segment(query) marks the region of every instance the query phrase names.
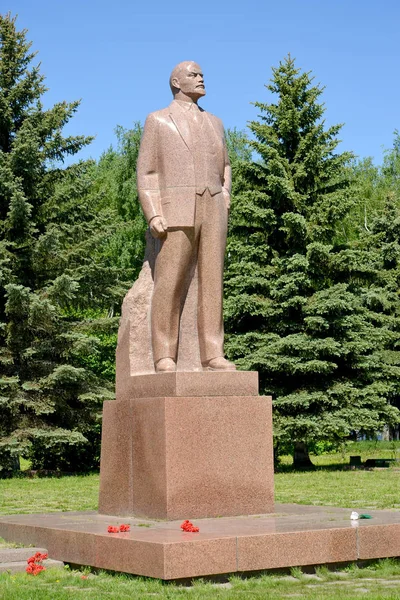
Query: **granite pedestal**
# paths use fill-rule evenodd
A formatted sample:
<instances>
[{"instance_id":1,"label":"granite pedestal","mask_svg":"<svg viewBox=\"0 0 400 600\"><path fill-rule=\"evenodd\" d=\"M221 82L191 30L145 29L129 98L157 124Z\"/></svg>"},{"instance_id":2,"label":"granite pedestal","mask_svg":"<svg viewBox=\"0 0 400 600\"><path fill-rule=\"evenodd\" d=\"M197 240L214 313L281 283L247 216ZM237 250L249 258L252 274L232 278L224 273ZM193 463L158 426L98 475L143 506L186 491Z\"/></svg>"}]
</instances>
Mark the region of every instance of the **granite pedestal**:
<instances>
[{"instance_id":1,"label":"granite pedestal","mask_svg":"<svg viewBox=\"0 0 400 600\"><path fill-rule=\"evenodd\" d=\"M117 400L104 403L101 462L99 512L103 514L125 516L138 516L161 519L186 519L268 513L273 511L273 462L271 397L258 397L258 374L251 372L178 372L127 377L117 391Z\"/></svg>"},{"instance_id":2,"label":"granite pedestal","mask_svg":"<svg viewBox=\"0 0 400 600\"><path fill-rule=\"evenodd\" d=\"M369 559L400 556L400 513L396 511L369 511L373 518L365 521L350 521L351 509L289 505L273 505L273 476L271 410L271 398L258 396L258 373L233 372L229 373L179 372L129 377L120 382L116 401L104 403L99 512L62 513L0 517L0 536L10 541L47 547L51 559L167 580L299 566L330 564ZM179 528L183 519L191 519L201 530L197 533L186 533ZM122 523L130 525L130 532L108 534L108 525L118 526Z\"/></svg>"},{"instance_id":3,"label":"granite pedestal","mask_svg":"<svg viewBox=\"0 0 400 600\"><path fill-rule=\"evenodd\" d=\"M330 507L277 504L275 514L209 519L198 519L194 522L201 530L197 533L184 533L180 528L181 521L160 521L127 517L121 518L103 515L93 512L58 513L35 515L13 515L0 517L0 536L10 541L26 544L35 544L47 548L51 558L66 562L169 580L175 579L301 566L332 564L361 560L400 556L400 511L368 511L374 518L363 521L350 521L351 509ZM107 525L130 524L131 529L128 533L107 534Z\"/></svg>"}]
</instances>

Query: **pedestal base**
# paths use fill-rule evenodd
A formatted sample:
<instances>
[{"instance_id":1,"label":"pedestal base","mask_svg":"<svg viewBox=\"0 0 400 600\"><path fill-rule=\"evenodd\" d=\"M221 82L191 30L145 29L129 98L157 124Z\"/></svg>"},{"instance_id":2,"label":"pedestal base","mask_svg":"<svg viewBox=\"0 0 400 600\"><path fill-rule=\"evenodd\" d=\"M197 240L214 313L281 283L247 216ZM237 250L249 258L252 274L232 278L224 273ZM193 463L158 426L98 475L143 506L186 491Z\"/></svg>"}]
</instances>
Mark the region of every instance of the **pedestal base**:
<instances>
[{"instance_id":1,"label":"pedestal base","mask_svg":"<svg viewBox=\"0 0 400 600\"><path fill-rule=\"evenodd\" d=\"M0 516L0 536L10 541L26 544L35 544L47 548L51 558L66 562L169 580L174 579L311 565L315 565L400 556L400 515L398 511L368 511L374 519L362 521L350 521L351 509L315 506L277 505L277 514L198 520L194 523L200 528L199 533L183 533L180 528L181 521L154 521L130 518L123 519L87 512ZM129 533L107 534L107 526L120 524L122 520L131 526Z\"/></svg>"},{"instance_id":2,"label":"pedestal base","mask_svg":"<svg viewBox=\"0 0 400 600\"><path fill-rule=\"evenodd\" d=\"M257 397L256 373L196 373L196 379L191 379L191 372L162 375L147 376L148 386L155 391L163 389L163 377L170 393L175 392L174 396L138 397L104 403L100 484L99 513L124 516L134 515L162 519L184 519L266 513L273 512L273 461L271 397ZM198 393L194 396L181 396L182 391L191 389ZM236 379L236 394L232 394ZM205 389L206 394L200 395L201 389ZM219 395L211 395L214 389Z\"/></svg>"}]
</instances>

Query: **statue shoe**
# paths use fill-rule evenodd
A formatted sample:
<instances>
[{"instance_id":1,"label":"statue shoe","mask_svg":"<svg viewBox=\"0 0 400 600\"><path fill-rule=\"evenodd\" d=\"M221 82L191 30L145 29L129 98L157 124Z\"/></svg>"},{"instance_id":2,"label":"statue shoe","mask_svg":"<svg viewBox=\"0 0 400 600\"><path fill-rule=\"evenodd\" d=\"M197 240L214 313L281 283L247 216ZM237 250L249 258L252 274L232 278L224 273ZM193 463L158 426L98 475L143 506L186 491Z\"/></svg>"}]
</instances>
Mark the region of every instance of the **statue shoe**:
<instances>
[{"instance_id":1,"label":"statue shoe","mask_svg":"<svg viewBox=\"0 0 400 600\"><path fill-rule=\"evenodd\" d=\"M167 357L168 358L163 358L159 360L155 364L155 369L156 373L176 372L176 365L175 361L171 358Z\"/></svg>"},{"instance_id":2,"label":"statue shoe","mask_svg":"<svg viewBox=\"0 0 400 600\"><path fill-rule=\"evenodd\" d=\"M217 357L212 359L206 363L203 363L203 370L210 371L236 371L236 366L225 358L221 356L222 357Z\"/></svg>"}]
</instances>

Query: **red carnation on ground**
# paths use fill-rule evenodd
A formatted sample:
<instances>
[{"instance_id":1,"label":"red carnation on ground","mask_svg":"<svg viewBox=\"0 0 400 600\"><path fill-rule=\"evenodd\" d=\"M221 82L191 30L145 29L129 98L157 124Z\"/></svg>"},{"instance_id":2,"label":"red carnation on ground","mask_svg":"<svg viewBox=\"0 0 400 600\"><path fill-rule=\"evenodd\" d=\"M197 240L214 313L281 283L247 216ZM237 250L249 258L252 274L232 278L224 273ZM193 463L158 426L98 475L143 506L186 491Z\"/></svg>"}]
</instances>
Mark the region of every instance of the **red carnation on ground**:
<instances>
[{"instance_id":1,"label":"red carnation on ground","mask_svg":"<svg viewBox=\"0 0 400 600\"><path fill-rule=\"evenodd\" d=\"M122 524L119 526L115 526L109 525L107 529L108 533L114 533L125 532L129 532L130 530L130 525L128 524Z\"/></svg>"},{"instance_id":2,"label":"red carnation on ground","mask_svg":"<svg viewBox=\"0 0 400 600\"><path fill-rule=\"evenodd\" d=\"M109 525L107 529L108 533L119 533L119 528L114 526Z\"/></svg>"},{"instance_id":3,"label":"red carnation on ground","mask_svg":"<svg viewBox=\"0 0 400 600\"><path fill-rule=\"evenodd\" d=\"M46 568L42 565L42 561L48 559L48 554L44 553L36 552L35 554L27 559L28 567L27 565L26 570L27 574L38 575L42 571Z\"/></svg>"},{"instance_id":4,"label":"red carnation on ground","mask_svg":"<svg viewBox=\"0 0 400 600\"><path fill-rule=\"evenodd\" d=\"M188 532L199 532L199 527L194 526L189 520L184 520L180 527L183 531Z\"/></svg>"}]
</instances>

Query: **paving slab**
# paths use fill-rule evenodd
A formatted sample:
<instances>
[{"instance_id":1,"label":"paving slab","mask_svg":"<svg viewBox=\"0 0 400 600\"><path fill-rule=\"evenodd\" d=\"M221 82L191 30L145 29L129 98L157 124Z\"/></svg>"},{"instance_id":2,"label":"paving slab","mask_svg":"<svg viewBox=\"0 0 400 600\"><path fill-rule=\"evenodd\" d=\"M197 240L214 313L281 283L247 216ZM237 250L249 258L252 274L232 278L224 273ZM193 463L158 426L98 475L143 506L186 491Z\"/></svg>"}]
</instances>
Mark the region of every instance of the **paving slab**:
<instances>
[{"instance_id":1,"label":"paving slab","mask_svg":"<svg viewBox=\"0 0 400 600\"><path fill-rule=\"evenodd\" d=\"M47 549L43 548L33 547L26 548L0 548L0 565L3 563L7 563L19 561L25 561L37 552L39 552L42 554L48 554Z\"/></svg>"},{"instance_id":2,"label":"paving slab","mask_svg":"<svg viewBox=\"0 0 400 600\"><path fill-rule=\"evenodd\" d=\"M0 573L5 572L13 573L24 572L26 571L27 564L26 561L13 561L8 563L0 563ZM46 559L48 560L43 561L43 565L46 569L63 568L65 564L61 561L50 559Z\"/></svg>"},{"instance_id":3,"label":"paving slab","mask_svg":"<svg viewBox=\"0 0 400 600\"><path fill-rule=\"evenodd\" d=\"M193 523L200 528L199 533L185 533L180 528L181 521L154 520L132 517L115 517L94 512L77 512L30 515L13 515L0 518L0 536L10 541L45 546L53 558L61 561L169 580L175 579L298 566L316 565L400 556L400 511L358 509L373 515L371 520L350 521L351 508L346 508L277 504L274 514L198 519ZM114 534L107 533L107 525L119 525L126 522L131 528L129 532Z\"/></svg>"}]
</instances>

